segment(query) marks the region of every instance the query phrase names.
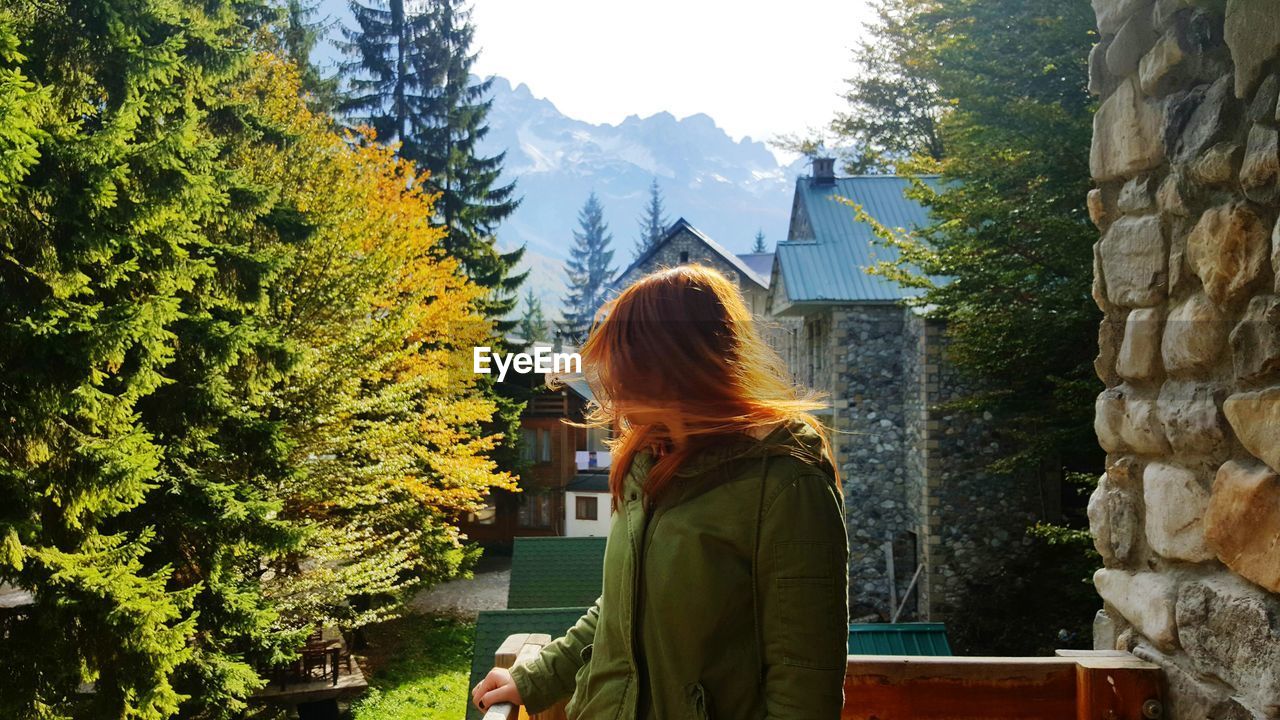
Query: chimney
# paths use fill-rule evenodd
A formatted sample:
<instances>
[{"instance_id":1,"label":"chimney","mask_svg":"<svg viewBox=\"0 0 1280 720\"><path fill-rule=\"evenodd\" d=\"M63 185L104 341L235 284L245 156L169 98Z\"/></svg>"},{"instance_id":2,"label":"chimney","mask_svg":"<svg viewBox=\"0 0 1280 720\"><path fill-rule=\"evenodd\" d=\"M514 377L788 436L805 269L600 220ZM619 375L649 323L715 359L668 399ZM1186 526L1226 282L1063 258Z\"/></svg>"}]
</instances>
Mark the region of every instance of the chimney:
<instances>
[{"instance_id":1,"label":"chimney","mask_svg":"<svg viewBox=\"0 0 1280 720\"><path fill-rule=\"evenodd\" d=\"M830 184L834 183L835 177L834 158L830 157L814 157L812 161L812 177L816 184Z\"/></svg>"}]
</instances>

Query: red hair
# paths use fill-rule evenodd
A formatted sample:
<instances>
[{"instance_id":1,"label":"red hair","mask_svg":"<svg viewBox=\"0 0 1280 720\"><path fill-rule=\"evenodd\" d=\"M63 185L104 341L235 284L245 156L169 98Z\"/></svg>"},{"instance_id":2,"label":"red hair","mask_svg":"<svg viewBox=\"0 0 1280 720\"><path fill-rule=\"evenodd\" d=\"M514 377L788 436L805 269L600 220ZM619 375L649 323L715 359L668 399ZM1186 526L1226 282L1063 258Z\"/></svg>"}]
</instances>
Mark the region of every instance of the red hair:
<instances>
[{"instance_id":1,"label":"red hair","mask_svg":"<svg viewBox=\"0 0 1280 720\"><path fill-rule=\"evenodd\" d=\"M764 342L737 287L720 272L700 265L684 265L652 273L633 284L599 310L595 325L581 351L584 375L596 397L597 406L587 419L587 424L613 430L610 488L615 509L620 501L624 477L636 453L648 450L657 458L644 484L647 496L659 496L682 464L697 451L727 437L798 419L817 430L826 447L825 433L811 412L823 405L812 393L802 395L794 385L781 358Z\"/></svg>"}]
</instances>

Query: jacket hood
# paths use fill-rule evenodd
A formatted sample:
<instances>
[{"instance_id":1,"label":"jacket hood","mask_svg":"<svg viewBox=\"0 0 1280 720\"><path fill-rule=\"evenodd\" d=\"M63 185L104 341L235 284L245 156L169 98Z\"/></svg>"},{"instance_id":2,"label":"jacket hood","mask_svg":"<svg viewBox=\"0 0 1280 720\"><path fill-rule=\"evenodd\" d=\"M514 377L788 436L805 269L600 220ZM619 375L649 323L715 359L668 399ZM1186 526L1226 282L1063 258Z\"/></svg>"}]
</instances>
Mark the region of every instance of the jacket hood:
<instances>
[{"instance_id":1,"label":"jacket hood","mask_svg":"<svg viewBox=\"0 0 1280 720\"><path fill-rule=\"evenodd\" d=\"M675 474L684 477L702 474L722 464L748 458L760 458L772 456L791 456L808 463L821 465L829 470L832 466L831 460L824 451L822 438L817 431L802 421L796 420L781 424L762 439L743 434L728 436L690 458Z\"/></svg>"}]
</instances>

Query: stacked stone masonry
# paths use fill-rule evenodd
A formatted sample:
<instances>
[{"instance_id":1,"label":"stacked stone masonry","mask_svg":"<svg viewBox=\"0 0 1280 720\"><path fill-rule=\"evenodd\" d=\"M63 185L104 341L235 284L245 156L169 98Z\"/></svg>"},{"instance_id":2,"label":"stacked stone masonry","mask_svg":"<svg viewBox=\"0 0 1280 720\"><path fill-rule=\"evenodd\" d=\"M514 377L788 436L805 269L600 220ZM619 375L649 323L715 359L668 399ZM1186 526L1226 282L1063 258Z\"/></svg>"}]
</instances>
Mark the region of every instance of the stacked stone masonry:
<instances>
[{"instance_id":1,"label":"stacked stone masonry","mask_svg":"<svg viewBox=\"0 0 1280 720\"><path fill-rule=\"evenodd\" d=\"M1280 0L1094 0L1100 39L1090 59L1090 89L1100 96L1090 160L1096 186L1087 199L1090 214L1101 234L1095 249L1095 299L1106 315L1099 333L1098 374L1106 386L1097 399L1095 427L1109 461L1088 509L1094 538L1105 565L1094 579L1106 606L1095 628L1096 645L1135 652L1167 668L1172 718L1280 718L1280 275Z\"/></svg>"},{"instance_id":2,"label":"stacked stone masonry","mask_svg":"<svg viewBox=\"0 0 1280 720\"><path fill-rule=\"evenodd\" d=\"M1028 543L1026 527L1058 513L1056 484L1046 480L1044 488L1028 479L992 473L989 468L1001 453L990 420L950 406L976 390L946 357L944 325L897 303L861 303L835 307L805 320L830 326L830 381L816 388L830 394L833 404L834 447L844 483L850 550L850 616L888 619L901 607L903 619L943 620L965 606L971 607L976 579L989 578L1017 548ZM885 543L893 544L894 570L891 593Z\"/></svg>"}]
</instances>

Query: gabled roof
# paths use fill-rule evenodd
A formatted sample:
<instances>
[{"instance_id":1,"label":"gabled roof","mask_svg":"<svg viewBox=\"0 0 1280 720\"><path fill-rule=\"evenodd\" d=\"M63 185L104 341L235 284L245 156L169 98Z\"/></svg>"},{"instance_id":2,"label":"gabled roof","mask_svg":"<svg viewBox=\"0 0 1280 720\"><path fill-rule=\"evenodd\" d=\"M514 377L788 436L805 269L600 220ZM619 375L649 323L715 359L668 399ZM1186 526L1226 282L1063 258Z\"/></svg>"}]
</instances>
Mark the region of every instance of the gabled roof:
<instances>
[{"instance_id":1,"label":"gabled roof","mask_svg":"<svg viewBox=\"0 0 1280 720\"><path fill-rule=\"evenodd\" d=\"M468 720L480 720L485 715L471 704L469 692L493 666L495 653L509 635L523 633L549 634L553 639L563 636L587 611L586 607L554 608L481 611L477 618L469 683L462 693L465 697Z\"/></svg>"},{"instance_id":2,"label":"gabled roof","mask_svg":"<svg viewBox=\"0 0 1280 720\"><path fill-rule=\"evenodd\" d=\"M900 256L897 251L878 242L871 227L857 220L855 209L836 198L845 198L859 205L882 225L896 230L927 226L930 222L927 208L904 194L910 186L909 178L897 176L858 176L837 179L823 183L808 177L798 178L788 240L776 246L777 266L788 303L892 302L919 295L918 290L901 286L887 278L868 274L865 269L884 261L894 261ZM936 178L928 177L924 182L934 185Z\"/></svg>"},{"instance_id":3,"label":"gabled roof","mask_svg":"<svg viewBox=\"0 0 1280 720\"><path fill-rule=\"evenodd\" d=\"M602 573L606 538L601 537L530 537L515 539L507 604L508 608L574 607L591 604L600 596L603 582Z\"/></svg>"},{"instance_id":4,"label":"gabled roof","mask_svg":"<svg viewBox=\"0 0 1280 720\"><path fill-rule=\"evenodd\" d=\"M559 379L565 386L587 402L595 402L594 394L586 380L579 376L567 376Z\"/></svg>"},{"instance_id":5,"label":"gabled roof","mask_svg":"<svg viewBox=\"0 0 1280 720\"><path fill-rule=\"evenodd\" d=\"M682 217L673 223L658 241L616 277L620 279L626 277L632 270L649 262L659 251L664 245L681 232L689 232L746 277L764 289L768 288L769 283L768 278L763 276L752 268L740 258L732 253L703 233Z\"/></svg>"}]
</instances>

